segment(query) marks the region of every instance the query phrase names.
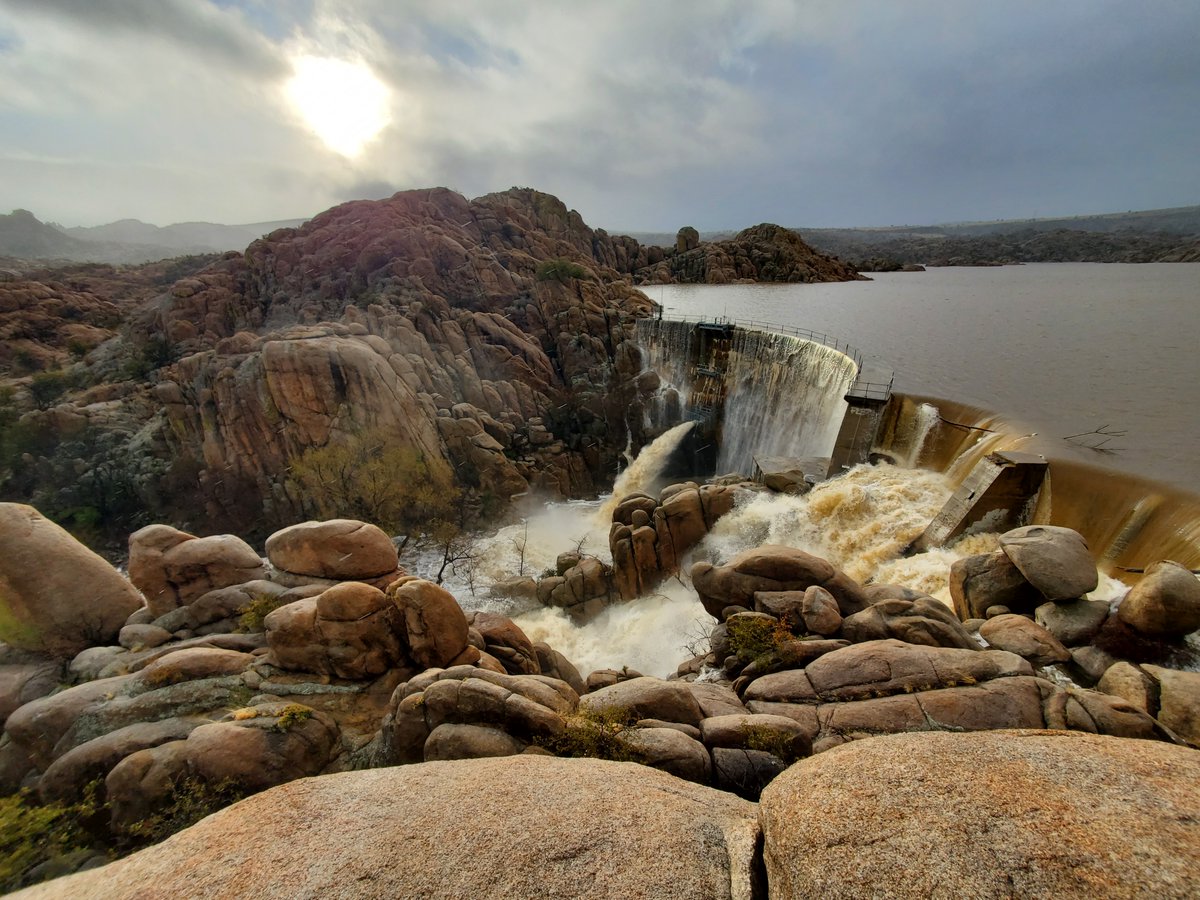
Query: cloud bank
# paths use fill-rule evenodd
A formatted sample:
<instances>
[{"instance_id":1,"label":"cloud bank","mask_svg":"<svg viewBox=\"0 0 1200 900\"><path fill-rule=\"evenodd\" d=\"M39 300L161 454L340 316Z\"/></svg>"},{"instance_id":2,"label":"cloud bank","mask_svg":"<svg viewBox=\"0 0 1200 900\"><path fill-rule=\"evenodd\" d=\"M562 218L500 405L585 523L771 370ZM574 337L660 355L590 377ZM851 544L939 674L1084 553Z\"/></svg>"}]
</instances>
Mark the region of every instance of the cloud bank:
<instances>
[{"instance_id":1,"label":"cloud bank","mask_svg":"<svg viewBox=\"0 0 1200 900\"><path fill-rule=\"evenodd\" d=\"M731 229L766 220L793 225L863 225L1053 215L1199 203L1200 59L1200 6L1181 0L1132 5L1102 0L968 4L947 0L819 2L609 2L496 4L461 0L399 4L385 0L319 0L282 4L261 0L0 0L0 207L24 207L65 224L93 224L128 215L161 224L184 220L250 222L309 215L342 200L440 184L473 195L523 184L556 193L594 225L620 230ZM284 90L297 59L307 55L364 64L389 88L390 124L355 158L338 155L308 128Z\"/></svg>"}]
</instances>

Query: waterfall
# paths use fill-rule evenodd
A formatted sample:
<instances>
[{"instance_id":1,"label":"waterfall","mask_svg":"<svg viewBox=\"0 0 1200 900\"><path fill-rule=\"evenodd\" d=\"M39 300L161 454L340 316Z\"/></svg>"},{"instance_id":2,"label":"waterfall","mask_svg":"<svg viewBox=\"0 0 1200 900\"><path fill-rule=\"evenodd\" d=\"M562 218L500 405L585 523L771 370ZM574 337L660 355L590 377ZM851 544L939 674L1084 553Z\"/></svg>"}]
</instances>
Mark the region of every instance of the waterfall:
<instances>
[{"instance_id":1,"label":"waterfall","mask_svg":"<svg viewBox=\"0 0 1200 900\"><path fill-rule=\"evenodd\" d=\"M612 520L612 514L622 498L632 493L651 491L672 455L695 425L691 420L676 425L661 435L643 449L634 460L617 478L611 495L602 505L596 517L599 524L606 535Z\"/></svg>"},{"instance_id":2,"label":"waterfall","mask_svg":"<svg viewBox=\"0 0 1200 900\"><path fill-rule=\"evenodd\" d=\"M734 334L726 368L727 391L717 471L752 474L755 456L830 457L846 408L844 397L858 373L854 361L836 350L817 343L785 335L739 329Z\"/></svg>"},{"instance_id":3,"label":"waterfall","mask_svg":"<svg viewBox=\"0 0 1200 900\"><path fill-rule=\"evenodd\" d=\"M694 325L686 322L654 319L640 319L637 325L637 340L643 351L645 368L658 374L662 381L662 386L647 411L649 420L646 424L655 430L669 427L679 422L690 398L693 382L695 362L692 358L693 331Z\"/></svg>"}]
</instances>

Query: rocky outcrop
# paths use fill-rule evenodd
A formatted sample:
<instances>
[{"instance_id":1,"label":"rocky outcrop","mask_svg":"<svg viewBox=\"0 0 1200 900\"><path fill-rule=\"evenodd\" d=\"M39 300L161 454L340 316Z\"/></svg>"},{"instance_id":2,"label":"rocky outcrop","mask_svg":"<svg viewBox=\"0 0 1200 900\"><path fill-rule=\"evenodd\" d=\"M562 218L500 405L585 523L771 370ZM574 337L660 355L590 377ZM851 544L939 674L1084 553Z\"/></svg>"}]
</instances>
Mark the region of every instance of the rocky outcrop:
<instances>
[{"instance_id":1,"label":"rocky outcrop","mask_svg":"<svg viewBox=\"0 0 1200 900\"><path fill-rule=\"evenodd\" d=\"M93 645L113 642L129 615L144 603L139 592L107 563L29 505L0 502L0 627L0 640L17 648L68 658Z\"/></svg>"},{"instance_id":2,"label":"rocky outcrop","mask_svg":"<svg viewBox=\"0 0 1200 900\"><path fill-rule=\"evenodd\" d=\"M703 539L719 518L731 511L738 494L738 486L686 482L665 487L656 499L640 492L624 496L614 510L609 542L616 591L622 599L629 600L646 594L667 578L679 572L685 554Z\"/></svg>"},{"instance_id":3,"label":"rocky outcrop","mask_svg":"<svg viewBox=\"0 0 1200 900\"><path fill-rule=\"evenodd\" d=\"M1000 548L991 553L961 558L952 564L949 584L955 610L960 619L983 618L991 607L1004 607L1008 612L1032 615L1035 609L1046 601L1071 603L1095 589L1098 583L1098 574L1083 537L1071 529L1053 526L1035 525L1014 529L1000 536Z\"/></svg>"},{"instance_id":4,"label":"rocky outcrop","mask_svg":"<svg viewBox=\"0 0 1200 900\"><path fill-rule=\"evenodd\" d=\"M157 618L214 590L241 584L264 577L267 571L259 555L246 543L234 535L218 535L200 538L166 525L154 524L139 530L129 537L129 578L145 596L149 612Z\"/></svg>"},{"instance_id":5,"label":"rocky outcrop","mask_svg":"<svg viewBox=\"0 0 1200 900\"><path fill-rule=\"evenodd\" d=\"M1200 854L1195 822L1200 808L1200 753L1168 745L1061 732L1017 732L985 734L908 734L859 742L804 761L774 780L764 792L759 810L765 840L764 857L771 896L980 896L1186 897L1190 894Z\"/></svg>"},{"instance_id":6,"label":"rocky outcrop","mask_svg":"<svg viewBox=\"0 0 1200 900\"><path fill-rule=\"evenodd\" d=\"M720 621L726 618L730 607L749 609L753 606L755 594L759 592L803 591L815 585L824 588L836 601L842 615L849 616L861 611L870 605L862 587L828 562L798 549L780 546L765 545L739 554L727 565L715 567L707 562L696 563L691 570L692 581L706 610Z\"/></svg>"},{"instance_id":7,"label":"rocky outcrop","mask_svg":"<svg viewBox=\"0 0 1200 900\"><path fill-rule=\"evenodd\" d=\"M526 757L481 759L349 773L293 782L222 811L170 841L105 867L31 889L27 897L123 897L152 885L157 892L184 895L237 893L265 897L334 896L351 892L394 897L443 896L490 898L546 896L604 897L679 896L744 900L758 895L754 862L758 828L755 806L729 794L694 785L644 767L609 762ZM395 798L404 797L404 816L396 816Z\"/></svg>"},{"instance_id":8,"label":"rocky outcrop","mask_svg":"<svg viewBox=\"0 0 1200 900\"><path fill-rule=\"evenodd\" d=\"M724 284L740 282L820 282L862 280L854 268L834 257L825 256L811 247L795 232L777 225L765 223L745 229L729 240L700 243L695 229L681 228L675 245L661 262L638 270L634 275L642 283L695 283Z\"/></svg>"}]
</instances>

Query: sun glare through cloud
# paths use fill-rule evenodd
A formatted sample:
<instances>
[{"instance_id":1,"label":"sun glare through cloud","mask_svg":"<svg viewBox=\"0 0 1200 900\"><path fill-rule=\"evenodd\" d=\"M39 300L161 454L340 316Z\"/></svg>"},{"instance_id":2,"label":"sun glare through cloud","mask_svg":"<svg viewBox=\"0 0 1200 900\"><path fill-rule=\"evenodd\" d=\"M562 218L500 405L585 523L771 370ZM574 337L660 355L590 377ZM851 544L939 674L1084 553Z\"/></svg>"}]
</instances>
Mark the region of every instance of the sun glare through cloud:
<instances>
[{"instance_id":1,"label":"sun glare through cloud","mask_svg":"<svg viewBox=\"0 0 1200 900\"><path fill-rule=\"evenodd\" d=\"M285 87L287 99L308 126L329 149L348 158L358 157L366 144L380 133L390 120L390 90L364 63L323 57L299 56L293 60L294 74Z\"/></svg>"}]
</instances>

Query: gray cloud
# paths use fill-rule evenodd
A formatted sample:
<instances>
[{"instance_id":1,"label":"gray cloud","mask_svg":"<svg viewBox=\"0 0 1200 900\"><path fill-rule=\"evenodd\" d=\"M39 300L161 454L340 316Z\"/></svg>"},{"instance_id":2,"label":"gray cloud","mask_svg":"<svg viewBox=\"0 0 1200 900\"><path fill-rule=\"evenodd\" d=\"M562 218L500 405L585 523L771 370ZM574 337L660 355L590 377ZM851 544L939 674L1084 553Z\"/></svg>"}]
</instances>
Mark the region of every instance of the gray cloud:
<instances>
[{"instance_id":1,"label":"gray cloud","mask_svg":"<svg viewBox=\"0 0 1200 900\"><path fill-rule=\"evenodd\" d=\"M1200 58L1192 45L1200 27L1200 5L1169 0L1136 8L1115 0L966 4L952 0L825 2L561 2L396 4L390 0L325 0L283 5L257 0L102 0L0 0L0 179L21 171L2 191L14 203L61 218L132 215L250 221L301 215L356 196L383 196L395 189L443 185L474 195L520 183L556 193L594 224L612 229L724 228L771 220L795 225L880 224L1172 206L1199 202ZM302 53L365 61L393 90L392 122L359 158L347 161L326 150L284 103L279 89L292 57Z\"/></svg>"},{"instance_id":2,"label":"gray cloud","mask_svg":"<svg viewBox=\"0 0 1200 900\"><path fill-rule=\"evenodd\" d=\"M217 61L253 71L262 77L280 77L287 73L287 64L267 41L246 26L240 15L190 0L0 0L0 7L25 15L56 17L77 27L99 35L117 33L170 41L183 49L199 52Z\"/></svg>"}]
</instances>

